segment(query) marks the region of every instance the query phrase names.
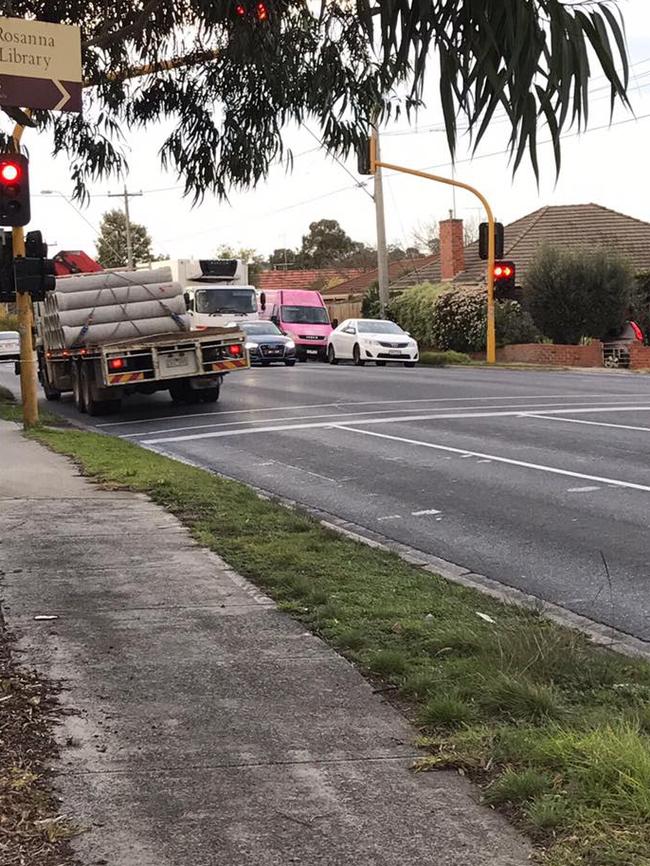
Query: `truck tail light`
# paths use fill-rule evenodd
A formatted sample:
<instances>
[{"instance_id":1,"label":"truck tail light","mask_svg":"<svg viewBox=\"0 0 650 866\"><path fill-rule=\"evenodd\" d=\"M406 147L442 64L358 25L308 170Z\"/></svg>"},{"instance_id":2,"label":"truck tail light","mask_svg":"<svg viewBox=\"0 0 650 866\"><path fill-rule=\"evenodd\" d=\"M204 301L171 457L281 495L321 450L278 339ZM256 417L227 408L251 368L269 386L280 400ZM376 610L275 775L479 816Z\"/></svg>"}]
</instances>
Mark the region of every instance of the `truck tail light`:
<instances>
[{"instance_id":1,"label":"truck tail light","mask_svg":"<svg viewBox=\"0 0 650 866\"><path fill-rule=\"evenodd\" d=\"M112 358L108 360L108 366L109 370L114 371L119 371L124 369L126 365L125 358L116 357L118 358Z\"/></svg>"},{"instance_id":2,"label":"truck tail light","mask_svg":"<svg viewBox=\"0 0 650 866\"><path fill-rule=\"evenodd\" d=\"M228 353L233 357L240 357L243 352L241 344L235 344L228 347Z\"/></svg>"}]
</instances>

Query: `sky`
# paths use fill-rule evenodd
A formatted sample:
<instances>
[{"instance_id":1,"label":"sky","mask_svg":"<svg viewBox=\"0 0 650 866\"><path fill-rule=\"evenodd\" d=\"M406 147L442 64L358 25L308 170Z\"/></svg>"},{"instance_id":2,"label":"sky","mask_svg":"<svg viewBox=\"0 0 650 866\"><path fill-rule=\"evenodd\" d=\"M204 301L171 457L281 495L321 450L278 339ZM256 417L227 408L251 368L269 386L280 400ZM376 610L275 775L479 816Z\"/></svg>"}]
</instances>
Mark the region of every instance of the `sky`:
<instances>
[{"instance_id":1,"label":"sky","mask_svg":"<svg viewBox=\"0 0 650 866\"><path fill-rule=\"evenodd\" d=\"M313 123L309 129L287 129L286 138L296 157L291 174L281 164L272 168L267 180L248 192L234 193L227 203L208 195L202 204L192 208L177 177L160 169L157 151L163 138L162 127L127 135L129 171L125 181L132 192L143 193L130 199L131 220L144 224L153 238L153 252L176 258L212 257L220 246L253 248L264 255L279 247L298 247L312 220L336 219L352 238L374 245L376 240L372 186L359 186L371 179L358 177L353 156L342 167L321 148L313 136L318 130ZM541 146L539 187L526 158L514 178L507 157L508 124L497 118L473 158L466 137L460 140L454 176L482 190L500 221L508 223L545 205L594 202L650 222L650 187L647 176L650 129L650 5L647 0L619 0L626 26L631 65L630 97L635 115L618 107L610 127L608 90L597 69L590 85L591 96L589 130L580 136L570 132L562 143L562 171L557 183L551 145ZM125 179L112 178L92 185L90 205L82 207L68 200L72 190L68 162L62 157L53 160L46 135L38 141L28 129L23 140L29 150L32 199L32 229L41 229L52 251L82 249L92 255L102 212L122 204L121 199L106 197L121 191ZM384 191L388 242L408 246L417 227L448 217L453 208L457 217L475 222L480 215L478 200L461 190L454 196L449 188L423 180L385 172ZM451 176L451 164L433 79L426 97L431 101L410 126L405 116L382 129L382 160Z\"/></svg>"}]
</instances>

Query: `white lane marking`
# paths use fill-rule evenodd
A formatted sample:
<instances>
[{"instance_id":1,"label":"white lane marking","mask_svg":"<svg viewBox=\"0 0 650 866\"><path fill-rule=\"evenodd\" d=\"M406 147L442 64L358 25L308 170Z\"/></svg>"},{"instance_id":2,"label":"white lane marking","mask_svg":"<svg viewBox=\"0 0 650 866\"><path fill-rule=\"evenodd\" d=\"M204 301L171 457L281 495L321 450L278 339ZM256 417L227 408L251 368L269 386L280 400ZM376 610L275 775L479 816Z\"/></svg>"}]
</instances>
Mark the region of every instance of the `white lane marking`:
<instances>
[{"instance_id":1,"label":"white lane marking","mask_svg":"<svg viewBox=\"0 0 650 866\"><path fill-rule=\"evenodd\" d=\"M440 510L434 509L424 509L426 510L415 511L411 512L412 516L436 515L441 513Z\"/></svg>"},{"instance_id":2,"label":"white lane marking","mask_svg":"<svg viewBox=\"0 0 650 866\"><path fill-rule=\"evenodd\" d=\"M531 412L522 414L522 417L529 418L539 418L545 420L586 425L605 427L646 432L650 432L650 427L617 424L604 422L597 422L579 419L575 419L556 417L549 417L545 415Z\"/></svg>"},{"instance_id":3,"label":"white lane marking","mask_svg":"<svg viewBox=\"0 0 650 866\"><path fill-rule=\"evenodd\" d=\"M125 434L118 434L119 438L127 439L158 434L166 434L179 432L230 427L260 423L256 420L242 420L217 423L193 425L186 425L181 427L163 428L159 430L150 430ZM357 417L371 415L386 415L395 411L388 409L378 410L332 413L271 418L272 423L284 423L292 421L303 421L328 418L335 420L349 416ZM541 404L537 403L523 404L515 407L510 403L488 407L492 410L497 409L525 409L532 408L549 409L566 405L562 403L554 402ZM445 407L454 412L460 412L466 410L474 410L474 406L461 406L459 407ZM579 407L592 405L585 402L576 402L571 405ZM404 409L403 412L416 412L422 410L412 409Z\"/></svg>"},{"instance_id":4,"label":"white lane marking","mask_svg":"<svg viewBox=\"0 0 650 866\"><path fill-rule=\"evenodd\" d=\"M524 468L590 481L603 483L618 487L650 492L650 486L616 479L586 474L540 464L476 452L472 452L475 457L488 458L494 461ZM464 449L460 449L449 446L385 434L367 430L358 429L343 425L338 425L336 429L408 444L458 454L466 453Z\"/></svg>"},{"instance_id":5,"label":"white lane marking","mask_svg":"<svg viewBox=\"0 0 650 866\"><path fill-rule=\"evenodd\" d=\"M567 492L572 493L581 493L592 492L600 490L602 488L599 486L587 486L583 487L576 487L567 489Z\"/></svg>"},{"instance_id":6,"label":"white lane marking","mask_svg":"<svg viewBox=\"0 0 650 866\"><path fill-rule=\"evenodd\" d=\"M600 394L564 394L521 395L508 397L501 395L475 397L402 399L398 400L343 401L315 404L310 404L231 410L215 410L208 412L155 417L143 419L126 420L100 423L94 426L99 427L127 426L134 424L145 424L177 419L217 416L232 414L293 411L300 409L309 409L374 405L390 405L410 403L415 404L449 402L480 402L492 400L518 400L604 398L618 396L610 393Z\"/></svg>"},{"instance_id":7,"label":"white lane marking","mask_svg":"<svg viewBox=\"0 0 650 866\"><path fill-rule=\"evenodd\" d=\"M192 441L206 439L295 430L333 428L340 426L332 416L327 416L333 419L329 421L295 424L273 424L262 427L211 432L140 440L139 444L146 445ZM371 418L344 423L358 423L366 425L400 423L418 421L502 417L521 417L526 414L517 409L510 411L446 413L380 418ZM613 412L638 411L650 411L650 406L635 406L614 405L603 407L570 408L550 410L544 414L572 414L587 413L591 414ZM463 449L458 453L466 453Z\"/></svg>"},{"instance_id":8,"label":"white lane marking","mask_svg":"<svg viewBox=\"0 0 650 866\"><path fill-rule=\"evenodd\" d=\"M490 459L482 459L477 461L479 462L477 463L488 464L492 462Z\"/></svg>"},{"instance_id":9,"label":"white lane marking","mask_svg":"<svg viewBox=\"0 0 650 866\"><path fill-rule=\"evenodd\" d=\"M377 521L384 521L397 519L401 519L402 516L398 514L393 514L395 515L389 515L377 518Z\"/></svg>"}]
</instances>

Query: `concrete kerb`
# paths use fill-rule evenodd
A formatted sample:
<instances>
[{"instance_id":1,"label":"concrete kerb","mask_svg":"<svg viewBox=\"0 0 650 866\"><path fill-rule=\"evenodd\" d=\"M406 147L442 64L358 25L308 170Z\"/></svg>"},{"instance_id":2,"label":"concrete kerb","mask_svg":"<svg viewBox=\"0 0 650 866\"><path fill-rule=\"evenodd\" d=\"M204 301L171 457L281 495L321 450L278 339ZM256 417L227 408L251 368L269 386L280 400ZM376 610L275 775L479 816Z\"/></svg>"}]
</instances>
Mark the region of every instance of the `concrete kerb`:
<instances>
[{"instance_id":1,"label":"concrete kerb","mask_svg":"<svg viewBox=\"0 0 650 866\"><path fill-rule=\"evenodd\" d=\"M634 636L588 618L555 604L483 575L475 573L467 568L395 541L381 534L317 509L307 506L285 497L280 497L254 485L245 484L263 499L296 511L301 511L317 519L324 528L370 547L394 553L410 564L420 567L445 579L490 596L505 604L511 604L528 609L562 626L581 633L590 638L593 643L630 657L650 659L650 643ZM195 462L160 451L165 456L206 471L211 471ZM239 483L245 483L222 473L212 473Z\"/></svg>"},{"instance_id":2,"label":"concrete kerb","mask_svg":"<svg viewBox=\"0 0 650 866\"><path fill-rule=\"evenodd\" d=\"M483 575L475 573L467 568L395 541L386 536L326 512L277 495L253 484L245 484L259 497L295 511L301 511L316 519L323 527L367 546L392 552L410 564L421 567L446 579L488 595L505 604L512 604L528 609L560 625L586 635L593 643L630 657L650 659L650 643L634 636L588 618L555 604ZM223 473L215 473L195 461L167 452L163 449L146 446L141 447L176 461L241 484L246 483ZM216 554L212 554L223 566L232 571ZM267 597L260 593L260 603ZM148 499L144 493L139 495Z\"/></svg>"}]
</instances>

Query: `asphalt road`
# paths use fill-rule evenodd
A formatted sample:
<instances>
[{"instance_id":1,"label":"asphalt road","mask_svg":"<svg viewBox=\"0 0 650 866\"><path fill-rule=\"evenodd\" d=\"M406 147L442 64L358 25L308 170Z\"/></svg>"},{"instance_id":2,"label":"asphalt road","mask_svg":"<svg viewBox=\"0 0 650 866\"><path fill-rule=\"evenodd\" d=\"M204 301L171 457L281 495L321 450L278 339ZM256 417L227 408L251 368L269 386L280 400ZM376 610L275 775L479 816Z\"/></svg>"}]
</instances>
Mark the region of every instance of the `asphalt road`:
<instances>
[{"instance_id":1,"label":"asphalt road","mask_svg":"<svg viewBox=\"0 0 650 866\"><path fill-rule=\"evenodd\" d=\"M428 369L331 367L311 364L287 368L256 369L228 377L218 405L174 408L165 395L127 400L120 416L86 420L96 428L195 463L322 510L650 641L650 377L615 373L556 373L477 368ZM48 407L73 418L76 414L68 399ZM0 372L0 385L14 380Z\"/></svg>"}]
</instances>

